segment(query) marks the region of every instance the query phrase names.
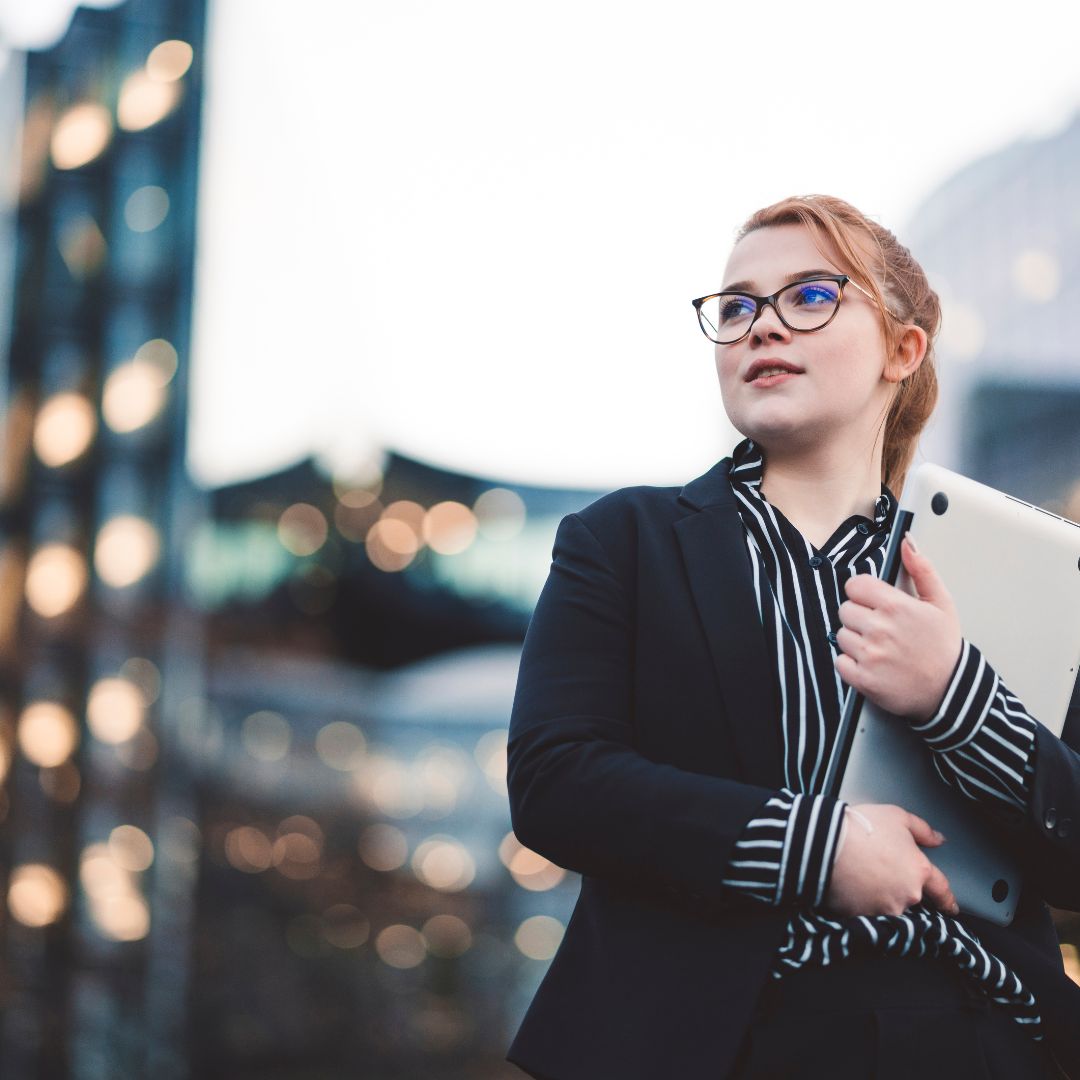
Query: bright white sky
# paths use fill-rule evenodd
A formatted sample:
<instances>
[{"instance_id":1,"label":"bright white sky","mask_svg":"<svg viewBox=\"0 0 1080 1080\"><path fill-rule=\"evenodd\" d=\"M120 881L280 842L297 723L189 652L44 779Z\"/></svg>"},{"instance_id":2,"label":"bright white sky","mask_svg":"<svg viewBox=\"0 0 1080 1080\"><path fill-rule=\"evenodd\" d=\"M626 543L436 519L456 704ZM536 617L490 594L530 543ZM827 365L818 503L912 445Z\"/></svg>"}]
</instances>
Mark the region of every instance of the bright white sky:
<instances>
[{"instance_id":1,"label":"bright white sky","mask_svg":"<svg viewBox=\"0 0 1080 1080\"><path fill-rule=\"evenodd\" d=\"M383 445L449 467L504 480L604 488L630 483L676 483L696 476L735 444L721 406L709 344L697 328L689 300L718 288L733 230L755 208L791 193L840 194L899 232L922 199L961 165L1018 137L1055 131L1080 103L1075 53L1080 9L1063 2L846 5L731 4L708 0L550 0L542 5L503 0L211 0L201 191L191 461L198 478L215 484L260 474L315 451L341 465Z\"/></svg>"}]
</instances>

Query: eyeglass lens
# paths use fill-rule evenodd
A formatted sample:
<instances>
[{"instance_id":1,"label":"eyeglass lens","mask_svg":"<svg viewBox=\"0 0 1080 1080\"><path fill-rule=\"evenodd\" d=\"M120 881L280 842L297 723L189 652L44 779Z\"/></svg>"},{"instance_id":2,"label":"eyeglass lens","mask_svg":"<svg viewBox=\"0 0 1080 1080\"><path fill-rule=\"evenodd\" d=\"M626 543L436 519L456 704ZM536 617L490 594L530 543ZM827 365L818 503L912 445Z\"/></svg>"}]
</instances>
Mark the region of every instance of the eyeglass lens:
<instances>
[{"instance_id":1,"label":"eyeglass lens","mask_svg":"<svg viewBox=\"0 0 1080 1080\"><path fill-rule=\"evenodd\" d=\"M777 293L776 303L780 317L792 330L812 330L820 328L832 317L839 303L841 292L841 284L828 280L797 281ZM753 296L730 293L712 297L703 302L699 310L703 329L717 343L729 343L737 340L746 334L758 311L757 300Z\"/></svg>"}]
</instances>

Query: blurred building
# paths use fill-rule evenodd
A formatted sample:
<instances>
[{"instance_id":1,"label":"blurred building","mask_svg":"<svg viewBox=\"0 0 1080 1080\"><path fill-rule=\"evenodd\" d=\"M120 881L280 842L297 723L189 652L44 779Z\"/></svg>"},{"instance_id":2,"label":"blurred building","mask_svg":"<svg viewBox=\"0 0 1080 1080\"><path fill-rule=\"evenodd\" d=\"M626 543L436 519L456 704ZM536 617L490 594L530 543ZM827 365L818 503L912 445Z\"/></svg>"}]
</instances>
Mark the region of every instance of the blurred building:
<instances>
[{"instance_id":1,"label":"blurred building","mask_svg":"<svg viewBox=\"0 0 1080 1080\"><path fill-rule=\"evenodd\" d=\"M556 521L596 494L500 485L393 454L333 477L311 462L213 492L196 489L184 469L205 4L186 0L128 0L78 11L61 43L6 68L0 140L18 128L22 148L0 278L11 283L12 305L0 309L6 361L0 495L0 875L8 917L0 922L0 1075L7 1077L461 1077L512 1076L503 1056L526 993L555 949L574 898L574 877L520 846L511 834L505 794L506 730L523 633L547 569Z\"/></svg>"},{"instance_id":2,"label":"blurred building","mask_svg":"<svg viewBox=\"0 0 1080 1080\"><path fill-rule=\"evenodd\" d=\"M11 1077L185 1075L187 976L195 876L184 849L165 838L194 813L191 786L174 738L178 703L201 690L199 619L183 601L182 538L202 505L184 470L194 211L201 101L202 3L131 1L121 8L78 12L58 46L26 56L24 106L16 174L5 177L17 199L0 498L0 718L4 783L2 858L8 918L2 923L3 974L0 1073Z\"/></svg>"},{"instance_id":3,"label":"blurred building","mask_svg":"<svg viewBox=\"0 0 1080 1080\"><path fill-rule=\"evenodd\" d=\"M960 171L926 200L905 232L905 240L925 268L943 303L943 322L939 350L942 399L922 445L922 454L1001 490L1080 522L1080 340L1071 324L1080 299L1080 119L1078 114L1063 130L1049 136L1016 142ZM1054 912L1068 971L1079 982L1080 915Z\"/></svg>"},{"instance_id":4,"label":"blurred building","mask_svg":"<svg viewBox=\"0 0 1080 1080\"><path fill-rule=\"evenodd\" d=\"M944 316L940 346L941 404L922 446L925 455L1026 500L1080 519L1080 341L1072 324L1080 291L1080 118L1075 116L1065 129L1048 136L1016 142L962 169L924 202L903 234L943 298Z\"/></svg>"}]
</instances>

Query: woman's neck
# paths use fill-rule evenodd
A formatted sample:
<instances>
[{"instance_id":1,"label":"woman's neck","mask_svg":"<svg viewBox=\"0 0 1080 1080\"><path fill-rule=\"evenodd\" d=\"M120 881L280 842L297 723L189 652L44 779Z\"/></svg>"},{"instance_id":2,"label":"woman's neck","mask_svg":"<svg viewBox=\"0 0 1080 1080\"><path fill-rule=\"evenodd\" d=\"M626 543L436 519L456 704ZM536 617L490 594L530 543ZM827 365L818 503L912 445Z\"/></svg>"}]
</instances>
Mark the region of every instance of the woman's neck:
<instances>
[{"instance_id":1,"label":"woman's neck","mask_svg":"<svg viewBox=\"0 0 1080 1080\"><path fill-rule=\"evenodd\" d=\"M850 452L850 448L823 447L809 453L804 451L788 456L781 452L765 450L765 469L761 487L762 493L806 538L814 547L820 548L842 522L856 513L873 519L877 500L881 493L881 446L878 442L872 454Z\"/></svg>"}]
</instances>

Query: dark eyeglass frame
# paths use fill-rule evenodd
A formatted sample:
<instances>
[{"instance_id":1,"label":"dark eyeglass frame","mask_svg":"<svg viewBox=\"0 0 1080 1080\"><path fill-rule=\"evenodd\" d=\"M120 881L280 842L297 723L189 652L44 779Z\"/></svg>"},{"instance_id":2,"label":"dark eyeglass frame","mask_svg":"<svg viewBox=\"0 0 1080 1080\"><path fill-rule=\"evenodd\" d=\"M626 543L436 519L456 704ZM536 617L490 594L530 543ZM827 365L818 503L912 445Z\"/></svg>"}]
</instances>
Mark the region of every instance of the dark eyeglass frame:
<instances>
[{"instance_id":1,"label":"dark eyeglass frame","mask_svg":"<svg viewBox=\"0 0 1080 1080\"><path fill-rule=\"evenodd\" d=\"M770 305L782 324L793 332L815 332L826 327L836 316L843 300L845 286L849 283L876 304L876 300L872 294L846 274L815 274L789 283L769 296L760 296L737 290L727 290L692 300L702 331L709 340L717 344L735 344L748 336L766 304ZM791 326L784 318L777 303L779 297L788 290L817 281L830 281L839 285L839 291L833 313L817 327L805 328ZM702 315L701 308L704 302L725 296L737 296L752 300L755 304L755 311L745 332L738 337L720 342L706 327L706 321ZM885 312L899 321L900 317L886 307Z\"/></svg>"}]
</instances>

